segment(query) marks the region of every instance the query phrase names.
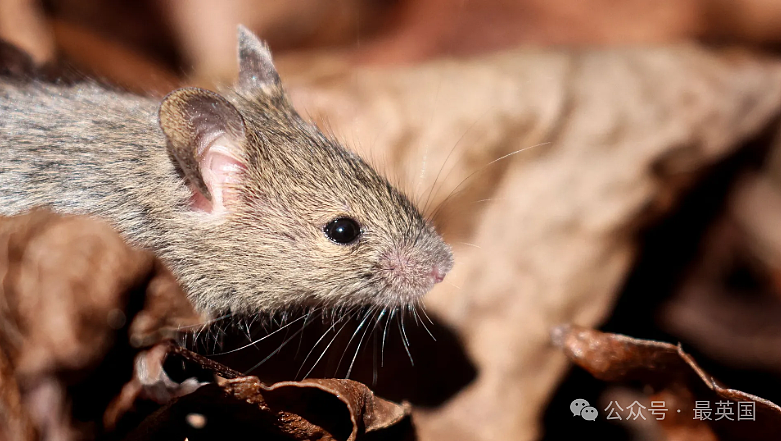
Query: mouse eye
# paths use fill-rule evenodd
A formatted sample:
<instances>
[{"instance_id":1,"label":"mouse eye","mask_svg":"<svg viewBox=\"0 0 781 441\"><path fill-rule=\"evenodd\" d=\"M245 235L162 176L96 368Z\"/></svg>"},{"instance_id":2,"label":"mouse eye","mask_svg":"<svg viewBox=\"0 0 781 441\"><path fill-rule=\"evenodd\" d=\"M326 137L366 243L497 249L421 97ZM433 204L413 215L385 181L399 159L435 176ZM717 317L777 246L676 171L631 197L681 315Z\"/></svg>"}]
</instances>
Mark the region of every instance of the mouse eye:
<instances>
[{"instance_id":1,"label":"mouse eye","mask_svg":"<svg viewBox=\"0 0 781 441\"><path fill-rule=\"evenodd\" d=\"M349 244L353 242L361 235L361 231L360 227L356 221L350 218L342 217L333 220L324 226L324 231L327 237L332 241L339 244Z\"/></svg>"}]
</instances>

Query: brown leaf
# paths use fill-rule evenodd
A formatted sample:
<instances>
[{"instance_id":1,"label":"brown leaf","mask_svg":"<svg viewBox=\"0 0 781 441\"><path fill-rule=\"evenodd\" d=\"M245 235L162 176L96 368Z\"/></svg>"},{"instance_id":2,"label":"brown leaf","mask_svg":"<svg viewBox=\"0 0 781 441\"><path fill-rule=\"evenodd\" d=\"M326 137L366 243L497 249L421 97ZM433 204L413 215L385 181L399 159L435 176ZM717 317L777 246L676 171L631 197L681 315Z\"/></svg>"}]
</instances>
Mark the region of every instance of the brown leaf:
<instances>
[{"instance_id":1,"label":"brown leaf","mask_svg":"<svg viewBox=\"0 0 781 441\"><path fill-rule=\"evenodd\" d=\"M144 419L125 439L130 440L149 440L186 437L192 440L252 435L265 439L347 441L363 439L414 439L410 418L410 408L407 404L399 405L377 397L363 384L350 380L328 379L313 379L296 382L289 381L268 385L251 376L239 376L237 372L173 344L163 344L148 351L146 372L153 372L154 381L139 379L132 381L123 393L125 402L149 399L149 387L171 391L171 401ZM208 381L211 376L215 383L203 385L192 393L177 397L176 384L162 369L176 365L178 372L171 374L180 382ZM157 351L161 349L168 352L166 360ZM137 375L143 371L137 369Z\"/></svg>"},{"instance_id":2,"label":"brown leaf","mask_svg":"<svg viewBox=\"0 0 781 441\"><path fill-rule=\"evenodd\" d=\"M279 382L267 387L255 377L244 377L220 382L223 389L233 394L237 397L251 402L254 396L247 391L256 390L255 396L264 395L271 409L284 409L283 413L294 412L306 426L305 417L311 410L313 401L329 401L324 395L331 395L341 401L348 411L351 427L347 438L337 436L338 430L334 430L333 439L346 439L350 441L357 439L359 435L385 429L398 423L409 415L410 409L408 405L399 405L374 396L371 390L360 382L343 379L309 379L298 382L292 381Z\"/></svg>"},{"instance_id":3,"label":"brown leaf","mask_svg":"<svg viewBox=\"0 0 781 441\"><path fill-rule=\"evenodd\" d=\"M563 325L552 329L552 340L573 362L601 380L610 381L639 381L653 388L653 399L664 399L668 407L679 408L681 413L671 413L671 418L660 421L661 425L671 439L675 439L672 434L684 432L697 435L698 439L714 439L708 435L712 432L720 440L775 440L781 431L781 407L765 399L740 391L724 387L700 368L690 355L686 354L680 346L654 341L637 339L617 334L611 334L573 325ZM755 402L755 420L734 421L725 419L717 421L694 420L694 401L706 401L713 403L726 400L736 403L743 402Z\"/></svg>"},{"instance_id":4,"label":"brown leaf","mask_svg":"<svg viewBox=\"0 0 781 441\"><path fill-rule=\"evenodd\" d=\"M134 356L137 351L132 344L152 343L168 333L162 328L200 321L171 275L150 253L130 247L108 224L83 217L58 215L42 210L0 220L0 272L3 282L0 298L0 359L3 388L0 404L0 418L10 419L21 426L27 418L41 438L88 439L100 432L100 422L105 406L131 377ZM24 433L10 425L1 425L0 434L10 439L24 439Z\"/></svg>"},{"instance_id":5,"label":"brown leaf","mask_svg":"<svg viewBox=\"0 0 781 441\"><path fill-rule=\"evenodd\" d=\"M19 440L31 441L36 439L36 431L25 410L22 402L22 398L17 384L13 374L13 368L4 353L0 350L0 429L0 438L4 439L9 434L16 434L14 439Z\"/></svg>"}]
</instances>

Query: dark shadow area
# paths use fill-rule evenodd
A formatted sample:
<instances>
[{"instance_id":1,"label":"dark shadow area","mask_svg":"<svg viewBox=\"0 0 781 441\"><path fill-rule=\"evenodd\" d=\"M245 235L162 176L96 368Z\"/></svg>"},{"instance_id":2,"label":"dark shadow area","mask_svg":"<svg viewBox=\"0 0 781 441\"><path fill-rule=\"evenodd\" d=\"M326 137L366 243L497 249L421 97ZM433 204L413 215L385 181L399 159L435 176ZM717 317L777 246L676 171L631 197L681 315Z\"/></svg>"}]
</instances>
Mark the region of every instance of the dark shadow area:
<instances>
[{"instance_id":1,"label":"dark shadow area","mask_svg":"<svg viewBox=\"0 0 781 441\"><path fill-rule=\"evenodd\" d=\"M227 329L217 338L222 340L215 350L213 337L200 337L198 352L239 371L254 375L267 382L274 382L307 378L347 378L367 384L378 396L397 402L405 400L419 406L431 407L440 405L472 381L476 375L476 368L467 355L458 336L429 312L430 321L424 316L417 319L407 313L402 319L397 313L389 321L387 315L379 320L371 317L361 324L365 316L361 314L331 319L313 318L304 321L298 316L291 316L282 323L264 326L257 323L251 327L253 340L263 339L256 344L229 354L220 354L249 344L248 336L235 325Z\"/></svg>"}]
</instances>

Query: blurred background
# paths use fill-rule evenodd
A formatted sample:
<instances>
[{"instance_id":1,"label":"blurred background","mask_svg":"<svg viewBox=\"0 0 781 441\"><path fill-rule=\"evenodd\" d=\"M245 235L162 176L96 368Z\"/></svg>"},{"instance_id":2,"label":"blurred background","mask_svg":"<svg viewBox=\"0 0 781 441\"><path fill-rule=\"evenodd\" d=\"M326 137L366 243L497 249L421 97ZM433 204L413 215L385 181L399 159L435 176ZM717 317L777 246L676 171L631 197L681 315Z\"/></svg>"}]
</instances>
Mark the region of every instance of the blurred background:
<instances>
[{"instance_id":1,"label":"blurred background","mask_svg":"<svg viewBox=\"0 0 781 441\"><path fill-rule=\"evenodd\" d=\"M361 347L346 331L327 352L317 343L328 327L253 372L271 379L291 379L312 368L313 376L346 375L368 383L379 395L416 404L421 440L570 440L574 435L613 440L679 439L648 422L604 420L573 423L568 403L580 397L602 409L613 400L647 400L643 386L603 384L570 364L548 341L550 327L569 322L633 336L682 344L707 371L729 386L781 403L781 39L781 2L770 0L331 0L228 0L224 1L122 0L0 0L0 37L27 52L40 70L96 78L134 92L158 97L183 84L215 88L230 84L236 75L236 25L242 23L268 41L288 91L301 112L373 161L423 206L454 248L458 265L427 301L435 342L419 324L404 338L393 328L378 369L376 340ZM282 337L230 363L249 368L286 340Z\"/></svg>"},{"instance_id":2,"label":"blurred background","mask_svg":"<svg viewBox=\"0 0 781 441\"><path fill-rule=\"evenodd\" d=\"M158 0L103 2L83 0L3 0L0 18L0 29L5 39L26 50L38 63L63 56L84 71L109 78L129 88L152 90L183 79L206 82L231 81L235 72L235 23L243 23L267 40L277 56L321 50L346 53L352 62L366 64L409 64L441 57L468 57L514 47L575 47L661 44L688 41L773 48L781 42L778 20L781 16L781 5L771 0L659 0L652 4L639 0L591 0L579 2L532 0L492 0L484 1L454 0L336 0L328 3L311 0L233 0L220 5L204 0L181 2Z\"/></svg>"}]
</instances>

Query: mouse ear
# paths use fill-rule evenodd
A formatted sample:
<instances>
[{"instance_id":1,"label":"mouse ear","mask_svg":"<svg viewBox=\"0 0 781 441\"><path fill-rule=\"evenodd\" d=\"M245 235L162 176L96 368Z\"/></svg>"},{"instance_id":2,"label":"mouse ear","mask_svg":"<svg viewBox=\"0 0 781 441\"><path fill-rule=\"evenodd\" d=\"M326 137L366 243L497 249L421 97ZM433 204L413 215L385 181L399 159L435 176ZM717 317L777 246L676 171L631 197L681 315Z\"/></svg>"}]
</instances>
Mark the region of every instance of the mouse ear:
<instances>
[{"instance_id":1,"label":"mouse ear","mask_svg":"<svg viewBox=\"0 0 781 441\"><path fill-rule=\"evenodd\" d=\"M242 25L238 25L238 43L239 77L237 88L239 91L250 92L271 85L276 85L280 83L280 79L272 60L270 51L266 43L259 40L252 32Z\"/></svg>"},{"instance_id":2,"label":"mouse ear","mask_svg":"<svg viewBox=\"0 0 781 441\"><path fill-rule=\"evenodd\" d=\"M168 152L178 163L193 191L193 208L209 212L221 212L227 210L237 198L237 185L246 166L242 155L245 138L245 125L242 116L232 104L218 94L198 88L183 88L172 92L164 98L159 111L160 126L168 139Z\"/></svg>"}]
</instances>

